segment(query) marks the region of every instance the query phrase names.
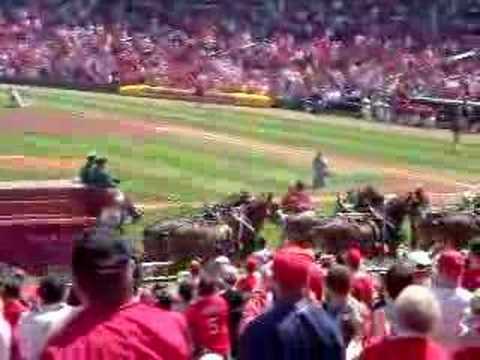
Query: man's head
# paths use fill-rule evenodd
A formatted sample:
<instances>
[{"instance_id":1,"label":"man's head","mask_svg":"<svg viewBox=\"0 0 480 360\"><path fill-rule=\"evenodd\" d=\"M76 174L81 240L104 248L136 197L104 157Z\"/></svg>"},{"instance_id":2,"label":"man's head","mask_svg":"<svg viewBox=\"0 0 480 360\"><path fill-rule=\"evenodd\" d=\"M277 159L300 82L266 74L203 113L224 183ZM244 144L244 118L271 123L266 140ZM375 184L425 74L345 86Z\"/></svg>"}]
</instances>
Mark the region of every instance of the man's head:
<instances>
[{"instance_id":1,"label":"man's head","mask_svg":"<svg viewBox=\"0 0 480 360\"><path fill-rule=\"evenodd\" d=\"M97 157L97 156L96 152L92 151L93 152L88 153L86 158L87 162L91 162L90 163L95 161Z\"/></svg>"},{"instance_id":2,"label":"man's head","mask_svg":"<svg viewBox=\"0 0 480 360\"><path fill-rule=\"evenodd\" d=\"M357 248L351 248L346 252L344 261L345 263L351 270L356 271L360 268L362 257L361 251Z\"/></svg>"},{"instance_id":3,"label":"man's head","mask_svg":"<svg viewBox=\"0 0 480 360\"><path fill-rule=\"evenodd\" d=\"M404 289L414 283L414 275L415 271L413 267L409 264L405 263L398 263L390 267L385 276L385 285L386 291L389 297L394 301Z\"/></svg>"},{"instance_id":4,"label":"man's head","mask_svg":"<svg viewBox=\"0 0 480 360\"><path fill-rule=\"evenodd\" d=\"M22 280L19 278L15 276L8 276L3 282L3 297L6 299L15 300L20 299L21 295Z\"/></svg>"},{"instance_id":5,"label":"man's head","mask_svg":"<svg viewBox=\"0 0 480 360\"><path fill-rule=\"evenodd\" d=\"M352 284L352 276L349 268L343 265L333 265L329 270L327 274L325 282L327 291L327 296L331 298L331 297L340 298L347 298L350 293Z\"/></svg>"},{"instance_id":6,"label":"man's head","mask_svg":"<svg viewBox=\"0 0 480 360\"><path fill-rule=\"evenodd\" d=\"M66 289L65 283L58 277L54 275L43 278L41 281L38 290L38 294L43 304L48 305L58 303L64 300L65 293Z\"/></svg>"},{"instance_id":7,"label":"man's head","mask_svg":"<svg viewBox=\"0 0 480 360\"><path fill-rule=\"evenodd\" d=\"M437 275L438 279L441 283L446 285L457 286L460 280L464 270L465 264L465 259L463 255L459 252L455 250L449 250L442 252L438 260L437 267Z\"/></svg>"},{"instance_id":8,"label":"man's head","mask_svg":"<svg viewBox=\"0 0 480 360\"><path fill-rule=\"evenodd\" d=\"M196 277L197 276L200 274L201 266L200 262L199 262L196 260L192 260L190 264L190 273L191 275Z\"/></svg>"},{"instance_id":9,"label":"man's head","mask_svg":"<svg viewBox=\"0 0 480 360\"><path fill-rule=\"evenodd\" d=\"M216 282L214 278L206 274L202 274L198 285L198 295L203 297L210 296L215 294L217 289Z\"/></svg>"},{"instance_id":10,"label":"man's head","mask_svg":"<svg viewBox=\"0 0 480 360\"><path fill-rule=\"evenodd\" d=\"M179 284L178 289L178 294L182 300L186 303L188 303L193 300L194 296L195 289L193 283L189 281L184 281Z\"/></svg>"},{"instance_id":11,"label":"man's head","mask_svg":"<svg viewBox=\"0 0 480 360\"><path fill-rule=\"evenodd\" d=\"M423 335L428 335L432 333L441 316L440 307L435 297L429 289L423 286L411 285L404 289L395 301L395 308L400 328L405 331Z\"/></svg>"},{"instance_id":12,"label":"man's head","mask_svg":"<svg viewBox=\"0 0 480 360\"><path fill-rule=\"evenodd\" d=\"M296 181L295 185L295 189L297 192L301 192L305 190L305 185L301 180L297 180L299 181Z\"/></svg>"},{"instance_id":13,"label":"man's head","mask_svg":"<svg viewBox=\"0 0 480 360\"><path fill-rule=\"evenodd\" d=\"M132 296L134 285L134 279L133 275L135 266L130 246L126 241L115 236L108 232L96 231L87 234L75 244L72 257L72 269L75 288L83 304L100 304L110 305L122 303Z\"/></svg>"},{"instance_id":14,"label":"man's head","mask_svg":"<svg viewBox=\"0 0 480 360\"><path fill-rule=\"evenodd\" d=\"M157 304L161 309L169 311L172 309L173 301L172 295L171 295L167 289L162 289L160 288L155 290L154 294L156 301Z\"/></svg>"},{"instance_id":15,"label":"man's head","mask_svg":"<svg viewBox=\"0 0 480 360\"><path fill-rule=\"evenodd\" d=\"M314 260L314 256L307 251L299 248L290 247L279 250L274 256L272 269L273 271L273 278L276 294L280 299L289 300L296 300L302 296L304 291L307 287L307 283L309 272Z\"/></svg>"},{"instance_id":16,"label":"man's head","mask_svg":"<svg viewBox=\"0 0 480 360\"><path fill-rule=\"evenodd\" d=\"M469 250L470 250L468 258L469 266L470 269L476 269L480 268L480 238L475 238L477 239L472 240L469 246Z\"/></svg>"},{"instance_id":17,"label":"man's head","mask_svg":"<svg viewBox=\"0 0 480 360\"><path fill-rule=\"evenodd\" d=\"M223 284L224 282L226 288L233 288L237 282L237 274L233 271L226 271L224 272L223 272L222 276Z\"/></svg>"},{"instance_id":18,"label":"man's head","mask_svg":"<svg viewBox=\"0 0 480 360\"><path fill-rule=\"evenodd\" d=\"M95 165L96 163L97 167L104 168L106 165L108 161L107 157L103 156L97 156L95 160Z\"/></svg>"}]
</instances>

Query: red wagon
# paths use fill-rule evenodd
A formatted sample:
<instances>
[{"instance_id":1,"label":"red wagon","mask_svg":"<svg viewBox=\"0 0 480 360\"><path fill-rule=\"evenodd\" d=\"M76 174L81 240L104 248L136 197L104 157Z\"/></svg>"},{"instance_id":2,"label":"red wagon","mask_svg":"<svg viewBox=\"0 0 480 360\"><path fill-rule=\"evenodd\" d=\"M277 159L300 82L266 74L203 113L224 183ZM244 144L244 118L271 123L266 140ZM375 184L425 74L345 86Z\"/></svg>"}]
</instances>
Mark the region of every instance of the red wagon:
<instances>
[{"instance_id":1,"label":"red wagon","mask_svg":"<svg viewBox=\"0 0 480 360\"><path fill-rule=\"evenodd\" d=\"M103 209L111 205L113 200L112 195L106 190L92 188L69 181L58 181L16 182L0 182L0 262L19 266L29 271L37 274L46 272L49 267L65 267L69 265L71 256L72 245L74 238L88 228L94 226Z\"/></svg>"}]
</instances>

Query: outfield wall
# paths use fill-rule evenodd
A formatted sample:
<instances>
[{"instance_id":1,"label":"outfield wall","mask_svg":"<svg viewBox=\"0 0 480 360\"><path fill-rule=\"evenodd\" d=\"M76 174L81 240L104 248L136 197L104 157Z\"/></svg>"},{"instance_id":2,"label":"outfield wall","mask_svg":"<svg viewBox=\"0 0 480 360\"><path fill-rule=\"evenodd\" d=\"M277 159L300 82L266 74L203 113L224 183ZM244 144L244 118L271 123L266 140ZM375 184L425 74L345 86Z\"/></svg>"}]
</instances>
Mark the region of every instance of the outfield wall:
<instances>
[{"instance_id":1,"label":"outfield wall","mask_svg":"<svg viewBox=\"0 0 480 360\"><path fill-rule=\"evenodd\" d=\"M123 95L156 98L191 101L197 102L222 104L240 106L245 106L261 108L267 108L275 106L275 99L266 95L250 94L238 92L230 93L214 91L207 91L201 95L197 95L190 90L168 88L164 87L144 85L128 85L119 88L119 93Z\"/></svg>"},{"instance_id":2,"label":"outfield wall","mask_svg":"<svg viewBox=\"0 0 480 360\"><path fill-rule=\"evenodd\" d=\"M76 83L65 81L48 80L0 78L0 83L5 84L43 87L60 88L71 90L119 93L122 95L131 96L168 99L220 104L264 108L272 107L276 104L276 100L272 97L259 94L251 94L239 92L234 92L230 93L215 91L207 91L201 95L196 95L192 90L171 88L141 84L120 86L116 84L105 84L99 85Z\"/></svg>"}]
</instances>

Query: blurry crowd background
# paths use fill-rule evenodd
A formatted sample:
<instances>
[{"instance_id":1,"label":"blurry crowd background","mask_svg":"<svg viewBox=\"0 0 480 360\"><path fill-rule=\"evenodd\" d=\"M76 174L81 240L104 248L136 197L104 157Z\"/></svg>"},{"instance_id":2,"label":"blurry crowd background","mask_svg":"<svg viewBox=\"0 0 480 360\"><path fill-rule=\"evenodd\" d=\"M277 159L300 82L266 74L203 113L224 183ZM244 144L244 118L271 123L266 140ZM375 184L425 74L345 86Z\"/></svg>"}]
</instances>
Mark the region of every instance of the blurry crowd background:
<instances>
[{"instance_id":1,"label":"blurry crowd background","mask_svg":"<svg viewBox=\"0 0 480 360\"><path fill-rule=\"evenodd\" d=\"M8 0L0 4L0 76L15 79L62 81L83 85L147 83L189 89L194 88L243 91L293 97L303 97L327 89L355 88L367 92L380 88L395 88L400 81L407 85L409 91L448 97L478 96L480 89L480 68L476 58L446 65L445 58L480 46L480 2L476 0L399 1L387 0L328 0L322 1L276 0L235 2L218 0L201 1L185 0L114 0L110 1L90 0Z\"/></svg>"}]
</instances>

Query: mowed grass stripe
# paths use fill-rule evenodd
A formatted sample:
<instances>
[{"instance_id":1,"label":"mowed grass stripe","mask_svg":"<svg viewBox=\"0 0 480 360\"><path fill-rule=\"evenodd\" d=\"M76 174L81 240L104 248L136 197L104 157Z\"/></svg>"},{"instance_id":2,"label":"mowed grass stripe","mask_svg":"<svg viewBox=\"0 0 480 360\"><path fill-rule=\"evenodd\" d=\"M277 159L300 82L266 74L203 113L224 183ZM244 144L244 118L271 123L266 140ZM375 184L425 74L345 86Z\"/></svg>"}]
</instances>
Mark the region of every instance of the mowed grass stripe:
<instances>
[{"instance_id":1,"label":"mowed grass stripe","mask_svg":"<svg viewBox=\"0 0 480 360\"><path fill-rule=\"evenodd\" d=\"M74 111L84 111L88 114L89 109L106 113L116 111L122 114L154 121L170 121L199 128L205 130L222 132L230 135L244 137L272 143L308 147L317 147L343 155L382 161L397 165L408 165L445 171L464 176L480 175L480 162L475 160L480 157L480 143L473 142L463 145L459 154L450 153L451 145L447 140L386 131L377 128L373 129L350 126L344 123L336 124L318 123L292 120L291 115L286 119L279 116L271 116L261 113L257 115L251 111L245 112L222 109L211 110L208 105L195 105L187 106L182 102L153 101L149 99L133 99L102 94L89 94L54 91L50 93L42 89L40 97L44 106Z\"/></svg>"},{"instance_id":2,"label":"mowed grass stripe","mask_svg":"<svg viewBox=\"0 0 480 360\"><path fill-rule=\"evenodd\" d=\"M148 201L163 200L172 195L179 196L179 201L192 202L215 200L229 193L243 189L259 192L273 191L278 193L284 191L289 181L299 178L309 180L310 170L302 165L285 167L278 162L272 161L257 153L236 151L228 147L203 143L200 139L192 140L169 138L148 139L137 142L131 139L116 137L88 137L50 136L39 134L9 134L0 136L0 153L14 155L37 156L56 159L61 158L82 158L88 151L95 149L99 152L108 155L113 172L122 179L121 189L134 194L139 199ZM34 178L75 177L77 171L50 169L12 169L0 173L1 180L13 180L21 178ZM338 174L331 179L332 189L338 189L370 182L378 183L381 179L373 173L353 173L346 175Z\"/></svg>"}]
</instances>

